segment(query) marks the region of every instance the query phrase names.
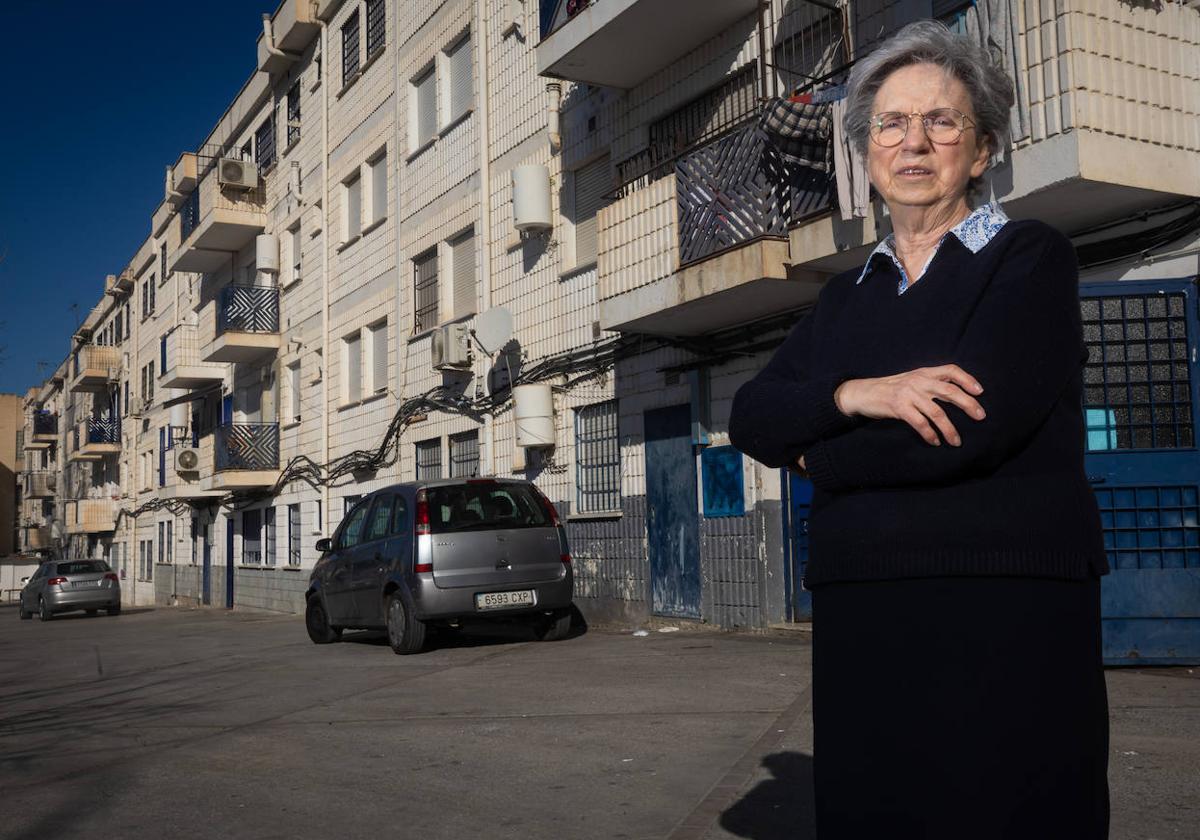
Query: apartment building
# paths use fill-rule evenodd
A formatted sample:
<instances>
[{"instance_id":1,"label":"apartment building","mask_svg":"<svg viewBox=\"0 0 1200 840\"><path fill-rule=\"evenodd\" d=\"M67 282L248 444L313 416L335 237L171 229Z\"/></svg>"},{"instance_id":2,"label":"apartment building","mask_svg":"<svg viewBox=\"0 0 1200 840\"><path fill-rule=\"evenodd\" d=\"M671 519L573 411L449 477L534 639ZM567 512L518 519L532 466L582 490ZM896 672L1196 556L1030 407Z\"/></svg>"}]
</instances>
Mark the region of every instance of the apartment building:
<instances>
[{"instance_id":1,"label":"apartment building","mask_svg":"<svg viewBox=\"0 0 1200 840\"><path fill-rule=\"evenodd\" d=\"M111 531L73 531L71 550L105 553L126 571L136 603L193 603L299 611L318 535L329 534L360 496L397 479L482 474L529 476L555 501L571 532L578 603L588 616L639 623L655 615L745 629L807 619L805 514L812 490L804 480L751 463L727 444L727 417L734 390L759 368L830 275L859 263L888 228L885 210L833 164L840 87L850 63L909 21L932 16L988 43L1018 83L1012 146L986 186L1012 217L1040 216L1076 239L1084 272L1084 312L1089 332L1089 453L1114 553L1110 590L1160 593L1112 609L1112 634L1136 634L1138 617L1200 566L1194 427L1196 197L1200 195L1200 10L1181 2L1144 7L1099 0L965 4L948 0L789 0L686 3L681 0L455 0L288 2L265 21L254 72L201 145L168 167L164 197L133 260L107 282L107 296L75 338L74 356L108 359L105 392L73 368L59 392L43 385L30 408L62 412L67 430L66 522L97 521L79 502L113 502ZM760 125L765 108L803 105L810 130L799 158Z\"/></svg>"},{"instance_id":2,"label":"apartment building","mask_svg":"<svg viewBox=\"0 0 1200 840\"><path fill-rule=\"evenodd\" d=\"M0 394L0 558L12 554L18 549L20 542L18 536L18 513L22 504L20 482L20 476L24 469L24 441L23 400L19 394Z\"/></svg>"}]
</instances>

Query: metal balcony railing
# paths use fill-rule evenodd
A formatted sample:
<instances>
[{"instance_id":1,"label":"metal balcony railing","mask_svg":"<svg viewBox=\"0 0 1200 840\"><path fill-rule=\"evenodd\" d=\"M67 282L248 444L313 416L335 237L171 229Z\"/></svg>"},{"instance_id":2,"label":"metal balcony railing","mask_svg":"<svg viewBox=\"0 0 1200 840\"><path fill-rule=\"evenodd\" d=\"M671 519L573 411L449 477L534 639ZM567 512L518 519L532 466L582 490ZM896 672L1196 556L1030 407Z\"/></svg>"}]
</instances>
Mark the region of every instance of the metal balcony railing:
<instances>
[{"instance_id":1,"label":"metal balcony railing","mask_svg":"<svg viewBox=\"0 0 1200 840\"><path fill-rule=\"evenodd\" d=\"M120 423L117 417L99 418L93 417L87 420L87 444L115 444L120 442Z\"/></svg>"},{"instance_id":2,"label":"metal balcony railing","mask_svg":"<svg viewBox=\"0 0 1200 840\"><path fill-rule=\"evenodd\" d=\"M198 225L200 220L200 189L195 187L180 207L179 212L181 231L181 241L186 241Z\"/></svg>"},{"instance_id":3,"label":"metal balcony railing","mask_svg":"<svg viewBox=\"0 0 1200 840\"><path fill-rule=\"evenodd\" d=\"M218 427L215 431L215 471L240 470L274 470L279 468L279 427L277 423L234 423Z\"/></svg>"},{"instance_id":4,"label":"metal balcony railing","mask_svg":"<svg viewBox=\"0 0 1200 840\"><path fill-rule=\"evenodd\" d=\"M217 321L217 334L229 332L279 333L279 290L273 287L241 285L229 285L221 290L218 302Z\"/></svg>"},{"instance_id":5,"label":"metal balcony railing","mask_svg":"<svg viewBox=\"0 0 1200 840\"><path fill-rule=\"evenodd\" d=\"M52 436L57 435L58 429L58 415L46 412L38 412L33 415L33 433L35 436L46 435Z\"/></svg>"}]
</instances>

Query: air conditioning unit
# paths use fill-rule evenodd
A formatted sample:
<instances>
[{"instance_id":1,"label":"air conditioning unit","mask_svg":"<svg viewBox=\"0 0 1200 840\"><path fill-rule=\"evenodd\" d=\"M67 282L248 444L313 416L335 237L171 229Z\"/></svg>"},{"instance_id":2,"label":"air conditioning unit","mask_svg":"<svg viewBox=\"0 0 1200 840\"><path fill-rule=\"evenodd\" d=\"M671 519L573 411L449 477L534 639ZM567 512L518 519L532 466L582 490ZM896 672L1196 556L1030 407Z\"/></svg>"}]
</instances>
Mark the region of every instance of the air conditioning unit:
<instances>
[{"instance_id":1,"label":"air conditioning unit","mask_svg":"<svg viewBox=\"0 0 1200 840\"><path fill-rule=\"evenodd\" d=\"M230 158L221 158L218 162L218 183L223 186L228 186L243 189L253 189L258 187L259 181L257 168L254 162Z\"/></svg>"},{"instance_id":2,"label":"air conditioning unit","mask_svg":"<svg viewBox=\"0 0 1200 840\"><path fill-rule=\"evenodd\" d=\"M450 324L435 330L432 335L431 345L432 367L437 370L470 368L471 357L467 342L467 327L462 324Z\"/></svg>"},{"instance_id":3,"label":"air conditioning unit","mask_svg":"<svg viewBox=\"0 0 1200 840\"><path fill-rule=\"evenodd\" d=\"M177 472L195 472L199 470L200 456L198 450L189 447L175 449L175 464Z\"/></svg>"}]
</instances>

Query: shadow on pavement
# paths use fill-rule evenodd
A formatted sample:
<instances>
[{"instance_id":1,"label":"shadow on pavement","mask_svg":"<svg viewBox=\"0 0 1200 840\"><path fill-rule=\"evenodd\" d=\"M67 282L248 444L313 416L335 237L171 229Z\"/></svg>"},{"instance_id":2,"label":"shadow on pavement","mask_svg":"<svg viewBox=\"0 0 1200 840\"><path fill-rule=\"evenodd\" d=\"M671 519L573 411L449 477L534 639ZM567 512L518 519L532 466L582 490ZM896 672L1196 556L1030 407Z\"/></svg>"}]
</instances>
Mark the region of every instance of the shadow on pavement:
<instances>
[{"instance_id":1,"label":"shadow on pavement","mask_svg":"<svg viewBox=\"0 0 1200 840\"><path fill-rule=\"evenodd\" d=\"M483 621L464 620L461 628L435 627L430 629L427 650L485 647L528 642L535 639L529 620L516 618L505 620ZM386 631L367 630L363 631L347 631L342 639L342 643L358 644L384 647L388 646ZM562 641L567 641L585 635L588 629L586 619L576 607L572 606L572 616L571 629Z\"/></svg>"},{"instance_id":2,"label":"shadow on pavement","mask_svg":"<svg viewBox=\"0 0 1200 840\"><path fill-rule=\"evenodd\" d=\"M724 830L734 835L752 840L815 840L815 804L813 786L813 760L811 756L795 752L780 752L767 755L761 763L772 773L773 778L761 782L721 815L719 823Z\"/></svg>"}]
</instances>

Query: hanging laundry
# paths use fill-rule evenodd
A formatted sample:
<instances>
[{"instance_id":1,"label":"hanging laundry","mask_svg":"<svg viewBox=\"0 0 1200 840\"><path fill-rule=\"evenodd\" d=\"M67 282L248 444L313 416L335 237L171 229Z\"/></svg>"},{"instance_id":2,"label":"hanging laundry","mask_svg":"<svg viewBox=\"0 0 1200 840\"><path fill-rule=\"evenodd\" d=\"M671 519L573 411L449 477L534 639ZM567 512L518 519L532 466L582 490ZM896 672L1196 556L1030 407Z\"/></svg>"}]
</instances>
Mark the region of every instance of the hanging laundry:
<instances>
[{"instance_id":1,"label":"hanging laundry","mask_svg":"<svg viewBox=\"0 0 1200 840\"><path fill-rule=\"evenodd\" d=\"M866 217L870 198L870 184L865 159L844 129L844 119L847 101L843 98L831 103L833 126L833 161L839 209L842 220Z\"/></svg>"},{"instance_id":2,"label":"hanging laundry","mask_svg":"<svg viewBox=\"0 0 1200 840\"><path fill-rule=\"evenodd\" d=\"M845 98L847 89L845 84L827 86L820 90L794 94L787 100L795 103L810 104L824 104Z\"/></svg>"},{"instance_id":3,"label":"hanging laundry","mask_svg":"<svg viewBox=\"0 0 1200 840\"><path fill-rule=\"evenodd\" d=\"M975 0L966 12L966 28L968 36L987 50L995 62L1005 69L1014 82L1015 102L1010 115L1010 131L1013 138L1027 137L1029 130L1029 113L1023 102L1023 75L1019 70L1017 52L1019 36L1015 9L1010 0ZM1008 149L999 149L995 157L997 163L1005 160Z\"/></svg>"},{"instance_id":4,"label":"hanging laundry","mask_svg":"<svg viewBox=\"0 0 1200 840\"><path fill-rule=\"evenodd\" d=\"M790 164L808 167L827 174L832 166L832 151L830 142L833 128L829 105L796 103L782 98L773 98L766 104L759 124L771 142Z\"/></svg>"}]
</instances>

